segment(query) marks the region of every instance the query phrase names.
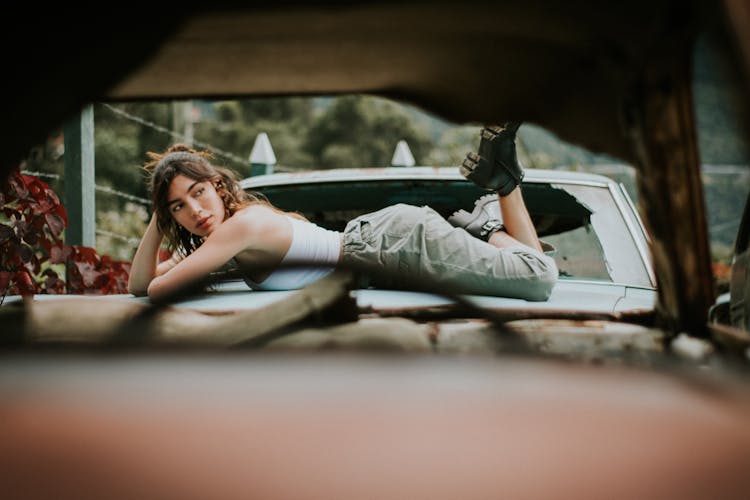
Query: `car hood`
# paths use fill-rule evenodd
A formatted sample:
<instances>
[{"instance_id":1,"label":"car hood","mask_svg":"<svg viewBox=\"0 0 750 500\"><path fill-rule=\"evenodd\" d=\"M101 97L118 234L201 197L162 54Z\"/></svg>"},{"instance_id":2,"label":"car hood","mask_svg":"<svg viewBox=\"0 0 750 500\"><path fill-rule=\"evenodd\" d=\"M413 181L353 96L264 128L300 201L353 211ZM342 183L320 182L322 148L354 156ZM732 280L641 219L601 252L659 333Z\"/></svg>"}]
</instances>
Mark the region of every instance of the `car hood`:
<instances>
[{"instance_id":1,"label":"car hood","mask_svg":"<svg viewBox=\"0 0 750 500\"><path fill-rule=\"evenodd\" d=\"M470 295L460 296L469 305L473 305L481 309L527 317L545 316L551 314L569 316L602 315L618 313L638 313L652 311L656 300L656 290L606 282L570 280L559 280L548 300L536 302L510 298ZM287 297L296 291L268 291L250 290L242 280L220 283L215 289L200 296L178 302L172 305L203 311L225 311L255 309L264 307ZM403 314L449 309L456 303L451 297L435 294L402 290L358 289L352 292L360 309L385 314ZM128 299L144 303L149 303L148 297L136 297L129 295ZM53 296L37 296L44 301Z\"/></svg>"}]
</instances>

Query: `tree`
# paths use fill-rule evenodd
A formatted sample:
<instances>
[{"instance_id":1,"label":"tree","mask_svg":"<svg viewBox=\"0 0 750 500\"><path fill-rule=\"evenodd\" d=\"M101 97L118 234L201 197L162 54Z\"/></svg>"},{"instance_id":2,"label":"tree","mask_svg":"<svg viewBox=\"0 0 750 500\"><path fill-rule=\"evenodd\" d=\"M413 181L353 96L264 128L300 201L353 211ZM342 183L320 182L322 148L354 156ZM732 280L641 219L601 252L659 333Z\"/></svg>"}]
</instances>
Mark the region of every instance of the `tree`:
<instances>
[{"instance_id":1,"label":"tree","mask_svg":"<svg viewBox=\"0 0 750 500\"><path fill-rule=\"evenodd\" d=\"M426 158L432 145L427 133L416 125L408 114L391 102L373 97L356 95L337 98L322 114L308 131L305 149L315 160L317 168L360 167L388 167L398 140L406 140L418 163Z\"/></svg>"}]
</instances>

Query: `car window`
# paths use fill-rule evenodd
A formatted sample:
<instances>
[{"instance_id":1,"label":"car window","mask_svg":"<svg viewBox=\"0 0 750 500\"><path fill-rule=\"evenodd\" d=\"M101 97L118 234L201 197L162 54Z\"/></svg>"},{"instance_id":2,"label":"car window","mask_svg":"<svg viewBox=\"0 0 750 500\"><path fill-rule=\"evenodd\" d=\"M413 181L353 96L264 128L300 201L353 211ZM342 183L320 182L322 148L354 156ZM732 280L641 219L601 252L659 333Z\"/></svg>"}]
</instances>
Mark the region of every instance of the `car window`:
<instances>
[{"instance_id":1,"label":"car window","mask_svg":"<svg viewBox=\"0 0 750 500\"><path fill-rule=\"evenodd\" d=\"M621 211L627 207L618 206L618 201L609 187L597 187L574 185L568 185L564 187L579 200L594 209L591 216L590 227L580 228L587 231L589 235L577 229L577 234L566 235L566 238L575 240L576 236L580 238L575 245L575 253L581 253L575 268L584 268L579 272L587 277L595 278L606 273L607 278L617 283L629 284L647 287L653 286L648 273L647 254L645 239L642 228L636 224L637 220L630 218L626 219ZM604 269L597 265L596 260L587 257L598 252L602 253L599 259ZM596 235L598 245L591 241L590 233ZM620 199L620 204L624 204L626 200ZM561 263L563 269L567 263ZM570 256L571 261L575 258Z\"/></svg>"}]
</instances>

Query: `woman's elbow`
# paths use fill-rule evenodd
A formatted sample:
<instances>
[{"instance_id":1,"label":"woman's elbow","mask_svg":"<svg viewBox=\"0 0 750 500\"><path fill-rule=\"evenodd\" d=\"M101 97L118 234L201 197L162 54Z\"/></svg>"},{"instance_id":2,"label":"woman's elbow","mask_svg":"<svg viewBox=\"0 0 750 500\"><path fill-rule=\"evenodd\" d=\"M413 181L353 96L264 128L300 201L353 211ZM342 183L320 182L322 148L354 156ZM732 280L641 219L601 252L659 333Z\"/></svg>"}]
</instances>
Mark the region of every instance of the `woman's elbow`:
<instances>
[{"instance_id":1,"label":"woman's elbow","mask_svg":"<svg viewBox=\"0 0 750 500\"><path fill-rule=\"evenodd\" d=\"M149 299L153 301L159 300L163 295L163 291L161 285L160 287L159 278L157 277L150 282L147 288L145 295L148 295Z\"/></svg>"},{"instance_id":2,"label":"woman's elbow","mask_svg":"<svg viewBox=\"0 0 750 500\"><path fill-rule=\"evenodd\" d=\"M137 297L141 297L147 295L147 291L145 290L132 288L128 288L128 293L129 293Z\"/></svg>"},{"instance_id":3,"label":"woman's elbow","mask_svg":"<svg viewBox=\"0 0 750 500\"><path fill-rule=\"evenodd\" d=\"M143 286L129 280L127 286L127 292L135 296L143 296L147 294L147 288Z\"/></svg>"}]
</instances>

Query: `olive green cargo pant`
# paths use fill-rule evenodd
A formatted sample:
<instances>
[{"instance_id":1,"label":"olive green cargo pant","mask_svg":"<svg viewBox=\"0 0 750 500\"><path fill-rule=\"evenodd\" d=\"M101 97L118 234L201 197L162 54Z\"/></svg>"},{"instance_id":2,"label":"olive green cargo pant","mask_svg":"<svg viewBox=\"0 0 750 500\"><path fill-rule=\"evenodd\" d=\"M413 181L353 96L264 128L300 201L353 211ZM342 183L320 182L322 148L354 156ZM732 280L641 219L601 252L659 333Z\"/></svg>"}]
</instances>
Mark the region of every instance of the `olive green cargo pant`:
<instances>
[{"instance_id":1,"label":"olive green cargo pant","mask_svg":"<svg viewBox=\"0 0 750 500\"><path fill-rule=\"evenodd\" d=\"M523 245L501 249L472 236L463 229L454 227L431 208L397 204L372 213L359 216L348 223L344 232L343 247L343 263L366 271L371 284L383 288L421 289L441 293L491 295L539 301L548 299L559 275L553 258Z\"/></svg>"}]
</instances>

